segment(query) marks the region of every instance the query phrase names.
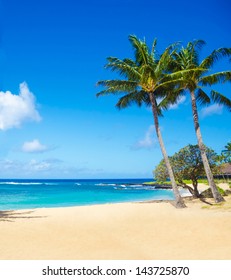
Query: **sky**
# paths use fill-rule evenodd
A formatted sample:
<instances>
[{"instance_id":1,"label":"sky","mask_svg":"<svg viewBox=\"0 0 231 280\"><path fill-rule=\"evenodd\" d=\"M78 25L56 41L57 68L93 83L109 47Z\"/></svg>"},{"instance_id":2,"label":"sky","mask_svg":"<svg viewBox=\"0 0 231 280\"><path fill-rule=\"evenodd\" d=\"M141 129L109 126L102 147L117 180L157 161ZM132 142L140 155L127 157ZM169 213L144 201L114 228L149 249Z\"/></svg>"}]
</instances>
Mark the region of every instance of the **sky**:
<instances>
[{"instance_id":1,"label":"sky","mask_svg":"<svg viewBox=\"0 0 231 280\"><path fill-rule=\"evenodd\" d=\"M219 47L231 47L230 27L231 23L230 13L231 3L227 0L162 1L148 0L84 0L48 0L1 0L0 5L1 16L0 21L0 178L71 178L82 179L105 178L152 178L152 171L162 158L154 128L151 110L146 107L131 107L119 111L115 106L118 96L111 96L96 98L96 93L102 89L96 86L97 81L118 77L104 68L107 56L114 56L122 59L126 57L133 58L132 50L127 37L132 34L146 41L150 46L154 38L158 39L157 48L160 53L171 43L180 42L184 45L195 39L203 39L207 43L201 52L201 59ZM187 144L196 144L189 98L186 94L178 103L168 110L160 120L161 131L168 154L172 155ZM199 107L199 115L203 139L205 144L219 153L231 139L231 114L221 106L212 103L209 107ZM231 65L227 60L223 60L214 67L213 71L230 70ZM231 84L224 84L215 88L231 99Z\"/></svg>"}]
</instances>

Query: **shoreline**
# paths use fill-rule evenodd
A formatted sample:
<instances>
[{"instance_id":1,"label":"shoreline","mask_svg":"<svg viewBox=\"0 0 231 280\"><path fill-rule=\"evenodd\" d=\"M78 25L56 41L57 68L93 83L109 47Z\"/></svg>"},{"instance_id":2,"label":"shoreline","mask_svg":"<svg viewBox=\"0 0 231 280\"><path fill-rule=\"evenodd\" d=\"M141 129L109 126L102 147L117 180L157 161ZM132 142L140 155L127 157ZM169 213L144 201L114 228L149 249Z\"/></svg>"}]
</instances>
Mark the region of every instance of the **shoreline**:
<instances>
[{"instance_id":1,"label":"shoreline","mask_svg":"<svg viewBox=\"0 0 231 280\"><path fill-rule=\"evenodd\" d=\"M132 204L141 203L153 203L170 202L174 202L174 198L173 200L161 199L154 200L150 199L150 200L133 201L115 202L110 202L94 204L75 205L65 206L60 206L54 207L56 206L48 207L41 207L31 208L13 209L0 210L0 219L1 217L1 213L4 212L12 212L27 211L31 211L51 209L55 210L56 209L60 209L75 208L86 207L90 207L108 205ZM187 198L187 196L183 197L186 198Z\"/></svg>"},{"instance_id":2,"label":"shoreline","mask_svg":"<svg viewBox=\"0 0 231 280\"><path fill-rule=\"evenodd\" d=\"M173 199L165 199L159 198L161 199L155 199L139 200L123 201L111 202L107 202L92 204L81 204L62 206L64 205L59 206L43 207L26 208L12 209L0 209L0 213L4 211L24 211L31 210L42 209L61 208L76 207L89 206L111 204L130 203L143 203L151 201L153 202L155 201L159 202L160 201L174 201L174 197ZM182 194L181 194L183 198L186 197L191 196L190 192L187 190L181 187L179 188L182 190ZM171 188L167 187L166 189L165 185L162 189L159 185L155 188L158 190L163 189L163 190L168 189L166 190L171 190ZM127 183L128 186L137 185L134 183ZM148 186L147 184L144 184L144 186ZM152 186L157 186L153 184L154 185L149 185Z\"/></svg>"},{"instance_id":3,"label":"shoreline","mask_svg":"<svg viewBox=\"0 0 231 280\"><path fill-rule=\"evenodd\" d=\"M27 208L17 209L0 209L0 219L1 217L1 212L26 211L33 211L43 209L57 209L62 208L67 209L65 208L85 207L90 207L104 205L113 205L135 203L159 203L164 202L172 204L173 201L174 203L174 199L147 199L149 200L133 201L126 201L110 202L93 204L73 205L64 206L60 206L54 207L56 206L46 207ZM182 187L178 188L184 193L180 193L183 199L188 199L192 198L192 194L186 189ZM209 186L203 183L198 183L198 188L199 192L202 192L209 188ZM225 190L230 190L228 183L220 183L219 186L223 188ZM190 183L189 186L193 186Z\"/></svg>"},{"instance_id":4,"label":"shoreline","mask_svg":"<svg viewBox=\"0 0 231 280\"><path fill-rule=\"evenodd\" d=\"M0 242L0 260L7 260L199 260L220 260L231 259L231 241L230 237L231 227L231 196L226 197L226 203L221 205L207 205L196 199L186 198L187 209L176 209L168 201L139 203L135 202L111 204L57 208L41 208L26 210L8 211L4 216L0 216L1 237Z\"/></svg>"},{"instance_id":5,"label":"shoreline","mask_svg":"<svg viewBox=\"0 0 231 280\"><path fill-rule=\"evenodd\" d=\"M184 198L188 208L177 209L172 205L171 200L161 200L90 205L46 208L27 209L0 211L0 227L1 231L0 248L0 260L132 260L220 260L231 259L231 241L230 237L231 227L231 194L226 199L226 203L221 205L214 205L212 200L207 199L210 205L202 203L198 198L193 200L191 196ZM209 187L200 184L200 190Z\"/></svg>"}]
</instances>

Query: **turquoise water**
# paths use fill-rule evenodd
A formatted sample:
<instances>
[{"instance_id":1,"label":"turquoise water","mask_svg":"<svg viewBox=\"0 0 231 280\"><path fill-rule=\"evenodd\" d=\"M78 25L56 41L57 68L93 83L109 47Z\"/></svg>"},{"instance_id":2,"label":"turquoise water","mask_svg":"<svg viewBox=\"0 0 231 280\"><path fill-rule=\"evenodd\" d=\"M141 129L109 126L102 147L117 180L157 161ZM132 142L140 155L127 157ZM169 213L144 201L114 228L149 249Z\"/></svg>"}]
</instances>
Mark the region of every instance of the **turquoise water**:
<instances>
[{"instance_id":1,"label":"turquoise water","mask_svg":"<svg viewBox=\"0 0 231 280\"><path fill-rule=\"evenodd\" d=\"M173 199L173 194L171 190L164 190L156 189L152 186L142 186L141 183L151 180L149 179L129 179L113 180L108 180L0 180L0 210L7 210L28 209L48 207L61 207L100 204L151 200Z\"/></svg>"}]
</instances>

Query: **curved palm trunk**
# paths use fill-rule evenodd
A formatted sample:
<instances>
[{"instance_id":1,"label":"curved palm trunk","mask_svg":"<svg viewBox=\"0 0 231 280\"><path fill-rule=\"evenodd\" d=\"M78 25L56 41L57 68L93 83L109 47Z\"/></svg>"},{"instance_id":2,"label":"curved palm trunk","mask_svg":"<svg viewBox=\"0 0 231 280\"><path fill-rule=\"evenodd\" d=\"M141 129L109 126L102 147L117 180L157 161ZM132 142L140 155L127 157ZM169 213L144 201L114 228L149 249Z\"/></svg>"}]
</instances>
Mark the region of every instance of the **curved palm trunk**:
<instances>
[{"instance_id":1,"label":"curved palm trunk","mask_svg":"<svg viewBox=\"0 0 231 280\"><path fill-rule=\"evenodd\" d=\"M197 109L196 100L194 91L193 91L191 92L190 93L192 106L193 118L194 122L194 126L197 138L198 144L201 154L202 160L204 167L205 171L208 181L210 187L214 198L217 203L224 201L224 199L219 192L215 184L213 176L211 169L209 165L208 159L205 151L205 147L203 143L202 137L199 124L199 121Z\"/></svg>"},{"instance_id":2,"label":"curved palm trunk","mask_svg":"<svg viewBox=\"0 0 231 280\"><path fill-rule=\"evenodd\" d=\"M172 186L175 198L175 207L178 208L185 208L186 206L181 196L180 195L174 176L172 168L169 161L163 141L162 136L160 130L158 118L158 110L157 105L152 93L150 93L150 99L152 107L153 117L154 117L154 121L156 132L159 142L161 149L165 162L168 172Z\"/></svg>"}]
</instances>

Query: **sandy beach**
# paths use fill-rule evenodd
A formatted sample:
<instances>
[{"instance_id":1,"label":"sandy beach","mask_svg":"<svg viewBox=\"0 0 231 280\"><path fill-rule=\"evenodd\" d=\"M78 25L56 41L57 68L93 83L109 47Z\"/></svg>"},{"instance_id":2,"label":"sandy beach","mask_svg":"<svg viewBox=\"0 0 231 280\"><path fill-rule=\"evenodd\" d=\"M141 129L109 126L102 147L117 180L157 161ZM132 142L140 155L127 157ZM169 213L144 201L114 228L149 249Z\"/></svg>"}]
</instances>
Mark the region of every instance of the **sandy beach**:
<instances>
[{"instance_id":1,"label":"sandy beach","mask_svg":"<svg viewBox=\"0 0 231 280\"><path fill-rule=\"evenodd\" d=\"M14 211L0 211L0 229L1 233L0 246L0 260L57 260L61 259L68 260L122 260L126 259L133 260L163 259L208 260L217 259L222 260L231 258L231 196L227 196L225 205L219 206L210 206L197 200L186 200L187 209L175 209L169 202L149 203L134 203L112 204L61 208L50 208Z\"/></svg>"}]
</instances>

